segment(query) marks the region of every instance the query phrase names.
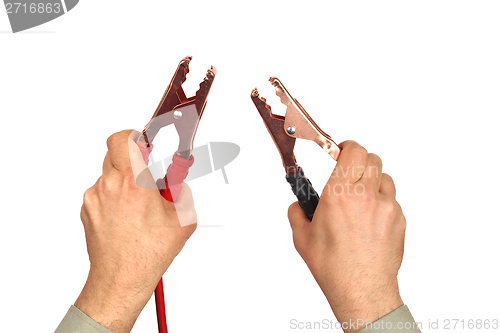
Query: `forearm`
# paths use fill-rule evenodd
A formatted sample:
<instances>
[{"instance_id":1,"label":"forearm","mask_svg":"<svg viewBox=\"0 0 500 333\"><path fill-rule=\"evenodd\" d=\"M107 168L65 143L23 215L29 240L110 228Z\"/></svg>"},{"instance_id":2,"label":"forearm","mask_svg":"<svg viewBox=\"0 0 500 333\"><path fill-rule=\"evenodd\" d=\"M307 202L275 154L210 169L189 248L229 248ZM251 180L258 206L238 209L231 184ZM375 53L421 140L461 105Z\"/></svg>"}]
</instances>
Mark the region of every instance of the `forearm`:
<instances>
[{"instance_id":1,"label":"forearm","mask_svg":"<svg viewBox=\"0 0 500 333\"><path fill-rule=\"evenodd\" d=\"M75 306L89 317L108 329L116 333L129 333L142 310L152 295L154 289L154 285L142 286L134 286L134 284L126 284L123 281L107 279L106 276L97 276L91 271L86 283L81 293L75 303Z\"/></svg>"}]
</instances>

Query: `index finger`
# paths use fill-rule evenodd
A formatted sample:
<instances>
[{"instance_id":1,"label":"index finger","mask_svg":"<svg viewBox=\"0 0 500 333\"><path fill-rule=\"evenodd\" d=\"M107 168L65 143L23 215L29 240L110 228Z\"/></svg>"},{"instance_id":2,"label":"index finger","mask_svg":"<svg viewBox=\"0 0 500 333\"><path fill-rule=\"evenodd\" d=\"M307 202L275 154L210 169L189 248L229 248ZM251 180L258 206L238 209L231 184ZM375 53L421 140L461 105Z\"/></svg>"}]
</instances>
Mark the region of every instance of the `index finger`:
<instances>
[{"instance_id":1,"label":"index finger","mask_svg":"<svg viewBox=\"0 0 500 333\"><path fill-rule=\"evenodd\" d=\"M349 182L353 183L358 181L362 177L368 156L367 150L356 142L351 140L340 143L338 146L341 150L341 151L331 178L335 178L344 182Z\"/></svg>"}]
</instances>

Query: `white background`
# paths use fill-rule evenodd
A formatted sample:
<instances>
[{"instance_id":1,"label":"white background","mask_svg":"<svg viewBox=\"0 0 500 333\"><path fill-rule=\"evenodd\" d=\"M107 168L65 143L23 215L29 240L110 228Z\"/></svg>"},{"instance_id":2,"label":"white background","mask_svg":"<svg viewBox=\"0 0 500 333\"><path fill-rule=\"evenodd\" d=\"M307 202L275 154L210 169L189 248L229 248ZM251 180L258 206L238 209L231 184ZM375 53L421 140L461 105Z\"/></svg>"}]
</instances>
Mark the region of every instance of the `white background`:
<instances>
[{"instance_id":1,"label":"white background","mask_svg":"<svg viewBox=\"0 0 500 333\"><path fill-rule=\"evenodd\" d=\"M498 123L500 76L500 4L496 1L359 1L343 2L311 1L242 2L229 1L83 1L65 16L21 34L10 34L7 15L0 12L0 121L4 141L1 160L0 303L2 332L53 332L83 286L89 266L79 214L83 193L99 177L108 135L126 128L141 129L152 115L181 57L194 55L185 90L191 97L211 64L219 70L195 141L195 147L213 141L231 141L242 147L239 157L225 168L230 182L227 186L220 171L189 182L194 192L200 227L165 276L169 331L174 332L290 332L290 320L315 321L334 318L318 286L293 247L286 211L294 197L285 179L280 157L249 96L255 85L277 113L285 112L267 79L277 75L320 126L338 143L352 138L383 158L385 171L393 176L408 223L404 261L399 275L401 294L418 322L452 319L500 319L498 254L499 250L499 146ZM312 142L297 142L296 157L320 192L336 163ZM134 332L156 332L154 305L151 301L136 322ZM156 139L156 150L171 156L178 142L172 129Z\"/></svg>"}]
</instances>

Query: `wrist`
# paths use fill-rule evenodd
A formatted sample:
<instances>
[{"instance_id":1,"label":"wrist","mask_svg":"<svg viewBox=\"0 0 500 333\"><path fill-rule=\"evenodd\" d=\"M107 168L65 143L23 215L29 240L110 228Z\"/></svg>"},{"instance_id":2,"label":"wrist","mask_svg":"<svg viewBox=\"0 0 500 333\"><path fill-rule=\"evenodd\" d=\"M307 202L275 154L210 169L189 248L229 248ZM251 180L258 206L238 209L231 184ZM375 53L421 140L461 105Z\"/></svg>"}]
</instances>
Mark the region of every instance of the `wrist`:
<instances>
[{"instance_id":1,"label":"wrist","mask_svg":"<svg viewBox=\"0 0 500 333\"><path fill-rule=\"evenodd\" d=\"M375 322L390 313L404 304L399 292L397 284L395 286L387 289L365 289L365 292L351 292L345 293L340 297L328 298L329 303L339 323L346 323L344 327L348 327L343 331L346 333L352 333L357 332L365 327L369 323Z\"/></svg>"},{"instance_id":2,"label":"wrist","mask_svg":"<svg viewBox=\"0 0 500 333\"><path fill-rule=\"evenodd\" d=\"M91 318L103 326L116 333L126 333L130 332L140 313L152 295L155 286L140 287L132 286L117 279L112 280L102 275L98 274L91 269L85 285L74 305Z\"/></svg>"}]
</instances>

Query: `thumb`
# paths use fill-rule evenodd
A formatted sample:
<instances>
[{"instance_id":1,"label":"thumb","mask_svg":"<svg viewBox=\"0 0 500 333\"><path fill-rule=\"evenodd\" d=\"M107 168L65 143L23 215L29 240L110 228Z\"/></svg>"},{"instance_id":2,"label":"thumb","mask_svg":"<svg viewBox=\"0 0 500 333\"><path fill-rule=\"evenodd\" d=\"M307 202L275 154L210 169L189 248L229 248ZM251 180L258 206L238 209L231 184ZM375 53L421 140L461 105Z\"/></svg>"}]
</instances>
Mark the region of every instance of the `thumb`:
<instances>
[{"instance_id":1,"label":"thumb","mask_svg":"<svg viewBox=\"0 0 500 333\"><path fill-rule=\"evenodd\" d=\"M310 233L310 229L312 224L307 217L300 206L298 202L295 202L289 206L288 213L288 218L292 229L294 245L298 252L302 255L302 250L306 248Z\"/></svg>"}]
</instances>

